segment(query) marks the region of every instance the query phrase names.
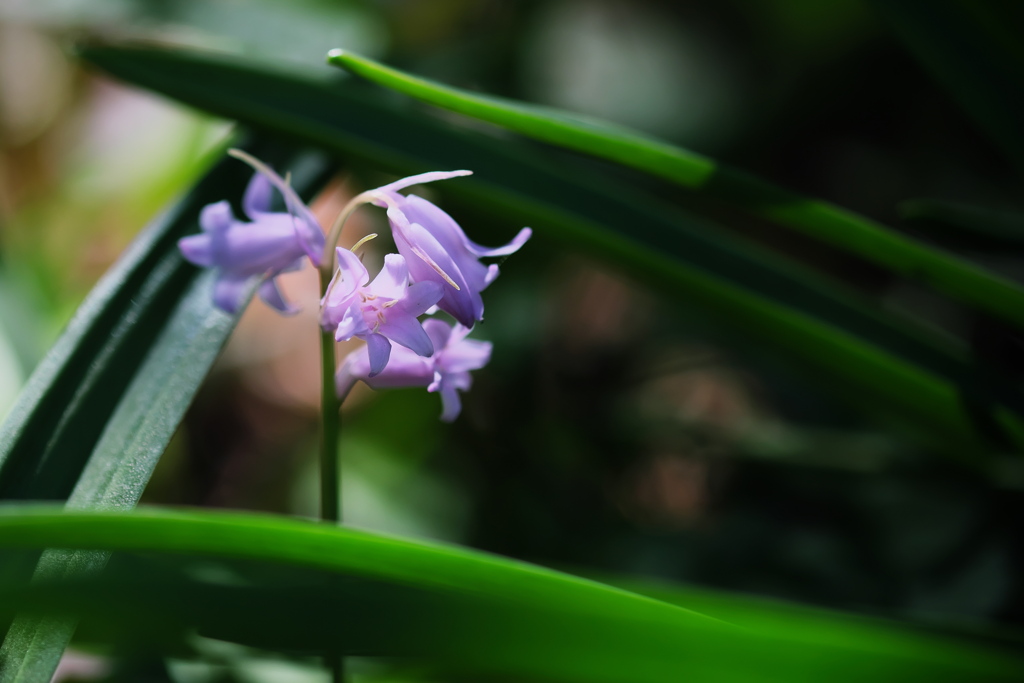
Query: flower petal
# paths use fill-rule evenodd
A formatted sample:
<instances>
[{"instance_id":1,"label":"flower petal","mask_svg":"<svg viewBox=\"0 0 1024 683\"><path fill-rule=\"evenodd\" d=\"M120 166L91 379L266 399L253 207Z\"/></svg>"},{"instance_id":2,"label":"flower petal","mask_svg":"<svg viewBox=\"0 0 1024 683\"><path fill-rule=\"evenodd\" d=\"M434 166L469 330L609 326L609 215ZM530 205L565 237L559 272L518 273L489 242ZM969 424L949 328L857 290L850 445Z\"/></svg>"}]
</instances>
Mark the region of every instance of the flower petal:
<instances>
[{"instance_id":1,"label":"flower petal","mask_svg":"<svg viewBox=\"0 0 1024 683\"><path fill-rule=\"evenodd\" d=\"M366 336L367 348L369 359L370 371L367 376L371 378L383 371L387 365L391 352L391 343L384 335L373 333Z\"/></svg>"},{"instance_id":2,"label":"flower petal","mask_svg":"<svg viewBox=\"0 0 1024 683\"><path fill-rule=\"evenodd\" d=\"M435 349L439 351L443 350L448 344L453 330L452 326L440 319L429 319L423 322L423 328L430 338Z\"/></svg>"},{"instance_id":3,"label":"flower petal","mask_svg":"<svg viewBox=\"0 0 1024 683\"><path fill-rule=\"evenodd\" d=\"M258 292L261 299L271 307L286 315L292 315L299 312L300 309L286 302L279 288L275 278L269 278L260 285Z\"/></svg>"},{"instance_id":4,"label":"flower petal","mask_svg":"<svg viewBox=\"0 0 1024 683\"><path fill-rule=\"evenodd\" d=\"M238 312L243 300L248 293L251 276L228 273L221 273L214 285L214 302L216 306L230 314L234 314Z\"/></svg>"},{"instance_id":5,"label":"flower petal","mask_svg":"<svg viewBox=\"0 0 1024 683\"><path fill-rule=\"evenodd\" d=\"M442 385L440 389L443 409L440 419L445 422L452 422L457 418L461 411L461 401L457 389L453 386Z\"/></svg>"},{"instance_id":6,"label":"flower petal","mask_svg":"<svg viewBox=\"0 0 1024 683\"><path fill-rule=\"evenodd\" d=\"M205 232L215 232L227 230L231 226L235 219L229 202L225 200L206 205L202 210L199 217L199 222L201 229Z\"/></svg>"},{"instance_id":7,"label":"flower petal","mask_svg":"<svg viewBox=\"0 0 1024 683\"><path fill-rule=\"evenodd\" d=\"M449 344L444 350L439 362L445 372L454 373L465 372L482 368L489 362L493 347L492 343L476 340L463 340L455 344Z\"/></svg>"},{"instance_id":8,"label":"flower petal","mask_svg":"<svg viewBox=\"0 0 1024 683\"><path fill-rule=\"evenodd\" d=\"M473 242L466 237L463 232L465 245L469 251L478 257L493 257L509 255L519 250L532 235L532 229L528 227L524 227L519 232L509 243L500 247L490 248L484 247Z\"/></svg>"},{"instance_id":9,"label":"flower petal","mask_svg":"<svg viewBox=\"0 0 1024 683\"><path fill-rule=\"evenodd\" d=\"M381 323L378 329L380 333L393 341L406 347L421 356L428 357L434 354L434 348L430 339L419 322L415 317L403 314L396 314L393 308L387 315L385 322Z\"/></svg>"},{"instance_id":10,"label":"flower petal","mask_svg":"<svg viewBox=\"0 0 1024 683\"><path fill-rule=\"evenodd\" d=\"M439 308L449 313L464 325L471 326L483 316L483 303L478 291L473 290L453 260L436 239L423 227L417 224L409 224L403 229L394 229L393 234L397 248L405 257L413 282L432 281L442 286L442 297L437 303ZM454 287L439 274L427 258L445 272L458 288ZM392 218L393 211L389 208L388 215Z\"/></svg>"},{"instance_id":11,"label":"flower petal","mask_svg":"<svg viewBox=\"0 0 1024 683\"><path fill-rule=\"evenodd\" d=\"M488 266L488 267L484 282L485 282L485 287L489 285L496 279L500 272L499 266L496 264L492 264Z\"/></svg>"},{"instance_id":12,"label":"flower petal","mask_svg":"<svg viewBox=\"0 0 1024 683\"><path fill-rule=\"evenodd\" d=\"M259 219L251 223L236 222L226 231L211 234L215 264L224 269L252 275L275 274L292 265L304 252L296 240L289 215L270 213L261 215Z\"/></svg>"},{"instance_id":13,"label":"flower petal","mask_svg":"<svg viewBox=\"0 0 1024 683\"><path fill-rule=\"evenodd\" d=\"M353 305L346 309L336 309L332 312L336 317L329 317L325 314L321 324L326 330L335 329L335 341L347 341L356 336L363 337L372 333L357 305Z\"/></svg>"},{"instance_id":14,"label":"flower petal","mask_svg":"<svg viewBox=\"0 0 1024 683\"><path fill-rule=\"evenodd\" d=\"M257 171L250 180L244 195L242 205L245 213L253 221L258 220L260 215L269 212L272 201L273 186L268 178Z\"/></svg>"},{"instance_id":15,"label":"flower petal","mask_svg":"<svg viewBox=\"0 0 1024 683\"><path fill-rule=\"evenodd\" d=\"M327 294L325 298L327 306L346 304L358 288L365 286L369 280L369 273L356 254L346 249L338 247L336 251L338 267Z\"/></svg>"},{"instance_id":16,"label":"flower petal","mask_svg":"<svg viewBox=\"0 0 1024 683\"><path fill-rule=\"evenodd\" d=\"M438 171L428 172L403 178L387 185L378 188L379 191L386 191L394 192L415 185L438 181L463 176L472 175L473 172L468 170L456 170L446 172Z\"/></svg>"},{"instance_id":17,"label":"flower petal","mask_svg":"<svg viewBox=\"0 0 1024 683\"><path fill-rule=\"evenodd\" d=\"M178 241L179 249L186 260L198 266L205 267L213 267L215 264L213 255L212 240L210 234L202 234L192 235L183 238Z\"/></svg>"},{"instance_id":18,"label":"flower petal","mask_svg":"<svg viewBox=\"0 0 1024 683\"><path fill-rule=\"evenodd\" d=\"M284 198L288 213L292 216L295 233L304 250L314 264L319 266L322 260L325 238L319 222L290 185L267 165L246 152L236 149L230 149L229 154L244 161L266 177L271 184L279 190Z\"/></svg>"},{"instance_id":19,"label":"flower petal","mask_svg":"<svg viewBox=\"0 0 1024 683\"><path fill-rule=\"evenodd\" d=\"M390 299L399 299L404 296L409 282L409 271L404 257L399 254L387 254L381 270L368 288L374 295Z\"/></svg>"},{"instance_id":20,"label":"flower petal","mask_svg":"<svg viewBox=\"0 0 1024 683\"><path fill-rule=\"evenodd\" d=\"M424 281L415 283L408 287L402 299L397 302L393 308L402 311L407 315L416 318L425 313L439 301L443 294L443 286L435 282Z\"/></svg>"},{"instance_id":21,"label":"flower petal","mask_svg":"<svg viewBox=\"0 0 1024 683\"><path fill-rule=\"evenodd\" d=\"M434 375L433 363L430 359L421 357L403 346L394 346L389 360L384 370L373 378L368 378L369 365L366 347L360 349L366 359L365 364L353 364L353 371L357 370L363 373L359 376L373 389L421 386L425 387L429 385Z\"/></svg>"}]
</instances>

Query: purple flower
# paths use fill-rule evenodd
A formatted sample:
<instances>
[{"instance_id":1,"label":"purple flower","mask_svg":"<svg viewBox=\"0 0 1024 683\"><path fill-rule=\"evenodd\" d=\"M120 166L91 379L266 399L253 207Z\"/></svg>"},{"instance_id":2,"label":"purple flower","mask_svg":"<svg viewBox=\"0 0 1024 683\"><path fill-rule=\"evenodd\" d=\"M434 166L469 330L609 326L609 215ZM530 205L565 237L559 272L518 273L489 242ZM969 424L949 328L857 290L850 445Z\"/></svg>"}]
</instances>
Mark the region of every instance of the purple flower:
<instances>
[{"instance_id":1,"label":"purple flower","mask_svg":"<svg viewBox=\"0 0 1024 683\"><path fill-rule=\"evenodd\" d=\"M468 175L471 171L459 171L426 173L405 178L364 194L376 205L386 208L398 251L405 257L413 282L433 281L442 286L443 295L437 305L468 329L483 318L483 303L480 293L500 274L497 264L486 266L479 262L480 257L495 257L515 253L530 237L533 231L524 227L511 242L501 247L490 249L472 242L453 218L431 202L415 195L402 196L397 190L417 184Z\"/></svg>"},{"instance_id":2,"label":"purple flower","mask_svg":"<svg viewBox=\"0 0 1024 683\"><path fill-rule=\"evenodd\" d=\"M417 318L438 302L442 295L441 286L434 282L409 283L409 271L404 257L398 254L387 255L382 269L370 285L368 272L354 252L338 247L336 251L339 269L329 285L321 304L321 323L324 329L335 332L335 339L342 342L357 336L367 342L368 376L373 377L386 368L392 352L391 340L421 356L429 356L435 351L432 342Z\"/></svg>"},{"instance_id":3,"label":"purple flower","mask_svg":"<svg viewBox=\"0 0 1024 683\"><path fill-rule=\"evenodd\" d=\"M214 288L214 302L221 309L232 314L236 313L253 280L263 278L258 291L261 298L269 305L285 314L293 314L297 309L284 300L275 280L278 274L301 268L303 256L308 256L316 266L320 263L324 246L323 232L315 217L284 180L263 164L242 153L236 154L259 168L248 185L243 200L243 210L251 222L236 220L228 201L222 201L207 205L201 212L199 222L203 232L179 240L179 248L186 259L198 266L215 268L219 271ZM288 213L269 212L274 186L283 194L288 208Z\"/></svg>"},{"instance_id":4,"label":"purple flower","mask_svg":"<svg viewBox=\"0 0 1024 683\"><path fill-rule=\"evenodd\" d=\"M436 350L431 357L423 357L401 347L396 348L387 366L377 374L372 372L368 347L361 347L347 356L336 376L336 385L339 396L345 396L357 380L361 380L374 389L425 386L429 392L440 392L443 404L442 421L452 422L461 412L461 403L458 392L468 390L473 382L469 372L484 367L491 358L492 343L466 339L469 329L458 324L453 327L439 319L427 319L422 326Z\"/></svg>"}]
</instances>

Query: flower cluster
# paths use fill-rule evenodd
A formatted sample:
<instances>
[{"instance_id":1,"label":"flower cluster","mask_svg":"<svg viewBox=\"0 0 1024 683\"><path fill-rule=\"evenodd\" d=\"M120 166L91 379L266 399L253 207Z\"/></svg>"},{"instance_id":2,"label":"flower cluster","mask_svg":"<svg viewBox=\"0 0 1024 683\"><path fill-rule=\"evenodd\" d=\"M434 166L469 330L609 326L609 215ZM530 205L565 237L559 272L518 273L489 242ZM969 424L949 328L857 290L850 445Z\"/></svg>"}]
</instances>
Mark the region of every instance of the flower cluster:
<instances>
[{"instance_id":1,"label":"flower cluster","mask_svg":"<svg viewBox=\"0 0 1024 683\"><path fill-rule=\"evenodd\" d=\"M344 396L358 380L374 388L421 386L442 395L442 420L451 421L461 412L459 392L470 388L470 371L483 367L490 360L491 344L466 338L476 322L483 319L482 291L500 274L497 264L482 264L480 258L512 255L532 236L529 228L523 228L511 242L499 248L487 248L470 241L457 222L440 208L415 194L401 195L399 191L414 185L471 174L463 171L421 173L363 193L353 201L385 208L398 253L386 255L383 267L373 280L355 251L334 247L337 267L321 301L320 324L340 341L358 338L367 343L343 360L335 378L339 395ZM196 265L218 269L213 302L224 311L235 313L254 284L262 300L286 315L297 310L285 301L274 279L281 273L300 268L305 256L319 268L325 256L325 233L310 210L280 175L247 154L233 150L233 154L258 170L244 193L243 209L250 222L237 221L227 201L206 205L200 217L201 234L184 238L178 243L185 258ZM269 211L274 187L284 196L286 212ZM438 318L419 319L440 309L456 320L454 326Z\"/></svg>"}]
</instances>

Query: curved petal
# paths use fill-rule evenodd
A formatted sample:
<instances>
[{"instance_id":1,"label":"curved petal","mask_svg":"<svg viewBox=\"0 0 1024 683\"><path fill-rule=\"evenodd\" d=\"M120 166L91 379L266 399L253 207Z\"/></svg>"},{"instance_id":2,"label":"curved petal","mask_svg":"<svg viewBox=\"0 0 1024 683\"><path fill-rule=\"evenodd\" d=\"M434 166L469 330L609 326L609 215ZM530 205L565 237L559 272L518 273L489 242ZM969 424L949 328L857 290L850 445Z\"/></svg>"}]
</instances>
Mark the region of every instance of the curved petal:
<instances>
[{"instance_id":1,"label":"curved petal","mask_svg":"<svg viewBox=\"0 0 1024 683\"><path fill-rule=\"evenodd\" d=\"M330 306L345 303L354 294L357 289L366 285L369 280L369 273L358 257L351 251L338 247L336 253L338 264L338 268L326 295L326 305Z\"/></svg>"},{"instance_id":2,"label":"curved petal","mask_svg":"<svg viewBox=\"0 0 1024 683\"><path fill-rule=\"evenodd\" d=\"M213 256L212 237L208 234L197 234L182 238L178 242L179 249L186 260L198 266L207 267L212 267L215 265Z\"/></svg>"},{"instance_id":3,"label":"curved petal","mask_svg":"<svg viewBox=\"0 0 1024 683\"><path fill-rule=\"evenodd\" d=\"M244 194L242 204L245 214L253 221L257 220L261 214L268 213L271 208L273 187L269 179L261 173L256 172L248 185Z\"/></svg>"},{"instance_id":4,"label":"curved petal","mask_svg":"<svg viewBox=\"0 0 1024 683\"><path fill-rule=\"evenodd\" d=\"M417 223L425 227L430 233L455 260L462 266L461 258L473 257L465 247L466 238L463 230L451 216L434 204L414 194L406 195L400 206L401 211L410 223Z\"/></svg>"},{"instance_id":5,"label":"curved petal","mask_svg":"<svg viewBox=\"0 0 1024 683\"><path fill-rule=\"evenodd\" d=\"M295 233L304 250L314 264L319 266L322 260L325 239L319 222L290 185L267 165L246 152L236 149L230 149L229 154L243 161L265 176L270 183L279 190L284 198L288 213L292 216Z\"/></svg>"},{"instance_id":6,"label":"curved petal","mask_svg":"<svg viewBox=\"0 0 1024 683\"><path fill-rule=\"evenodd\" d=\"M206 205L201 211L199 218L199 225L204 232L215 232L227 230L235 220L233 214L229 201L224 200Z\"/></svg>"},{"instance_id":7,"label":"curved petal","mask_svg":"<svg viewBox=\"0 0 1024 683\"><path fill-rule=\"evenodd\" d=\"M415 317L400 314L396 315L390 312L385 321L381 323L378 329L380 333L393 341L406 347L421 356L428 357L434 354L433 344L421 325Z\"/></svg>"},{"instance_id":8,"label":"curved petal","mask_svg":"<svg viewBox=\"0 0 1024 683\"><path fill-rule=\"evenodd\" d=\"M487 273L484 280L484 287L488 286L497 278L500 273L499 265L495 264L488 265Z\"/></svg>"},{"instance_id":9,"label":"curved petal","mask_svg":"<svg viewBox=\"0 0 1024 683\"><path fill-rule=\"evenodd\" d=\"M383 267L368 288L374 295L395 300L400 299L404 296L409 280L409 271L404 257L399 254L387 254Z\"/></svg>"},{"instance_id":10,"label":"curved petal","mask_svg":"<svg viewBox=\"0 0 1024 683\"><path fill-rule=\"evenodd\" d=\"M404 230L394 230L394 237L397 248L405 257L413 282L430 281L438 283L442 288L442 297L437 303L439 308L449 313L464 325L471 326L483 315L483 303L478 291L474 291L449 255L435 238L424 228L417 224L408 224ZM453 287L436 269L441 269L458 288ZM393 216L390 208L387 215Z\"/></svg>"},{"instance_id":11,"label":"curved petal","mask_svg":"<svg viewBox=\"0 0 1024 683\"><path fill-rule=\"evenodd\" d=\"M335 341L347 341L356 336L363 337L372 333L361 312L357 306L353 305L345 309L336 309L329 315L325 311L321 323L326 330L335 329Z\"/></svg>"},{"instance_id":12,"label":"curved petal","mask_svg":"<svg viewBox=\"0 0 1024 683\"><path fill-rule=\"evenodd\" d=\"M453 386L442 385L440 389L443 409L440 419L445 422L452 422L457 418L461 411L461 401L457 389Z\"/></svg>"},{"instance_id":13,"label":"curved petal","mask_svg":"<svg viewBox=\"0 0 1024 683\"><path fill-rule=\"evenodd\" d=\"M366 377L369 373L369 365L366 347L362 347L363 357L367 358L364 371L364 365L352 366L365 374L359 376L373 389L421 386L425 387L429 385L434 375L434 366L431 360L420 356L402 346L394 346L389 360L384 370L372 378Z\"/></svg>"},{"instance_id":14,"label":"curved petal","mask_svg":"<svg viewBox=\"0 0 1024 683\"><path fill-rule=\"evenodd\" d=\"M440 319L427 319L422 325L425 331L430 338L434 347L439 353L445 349L448 344L453 330L452 326Z\"/></svg>"},{"instance_id":15,"label":"curved petal","mask_svg":"<svg viewBox=\"0 0 1024 683\"><path fill-rule=\"evenodd\" d=\"M387 365L391 352L391 343L383 334L371 333L365 337L367 344L367 350L369 358L370 371L367 376L371 378L383 371Z\"/></svg>"},{"instance_id":16,"label":"curved petal","mask_svg":"<svg viewBox=\"0 0 1024 683\"><path fill-rule=\"evenodd\" d=\"M474 340L464 340L456 344L450 344L444 349L442 357L438 361L445 372L456 373L465 372L482 368L489 362L492 353L493 345L489 342Z\"/></svg>"},{"instance_id":17,"label":"curved petal","mask_svg":"<svg viewBox=\"0 0 1024 683\"><path fill-rule=\"evenodd\" d=\"M428 183L458 177L472 175L473 172L468 170L456 170L446 172L438 171L428 172L407 177L386 185L380 187L377 191L387 191L394 192L414 185Z\"/></svg>"},{"instance_id":18,"label":"curved petal","mask_svg":"<svg viewBox=\"0 0 1024 683\"><path fill-rule=\"evenodd\" d=\"M230 273L221 273L214 285L214 302L216 306L227 313L234 314L238 312L247 293L251 276L242 276Z\"/></svg>"},{"instance_id":19,"label":"curved petal","mask_svg":"<svg viewBox=\"0 0 1024 683\"><path fill-rule=\"evenodd\" d=\"M409 286L401 299L392 307L411 317L416 318L425 313L439 301L443 294L443 286L435 282L424 281L413 284Z\"/></svg>"},{"instance_id":20,"label":"curved petal","mask_svg":"<svg viewBox=\"0 0 1024 683\"><path fill-rule=\"evenodd\" d=\"M487 285L488 267L481 263L478 257L467 245L471 244L462 229L451 216L432 203L415 195L409 195L399 208L411 225L420 225L434 238L462 274L469 287L476 292L482 291Z\"/></svg>"},{"instance_id":21,"label":"curved petal","mask_svg":"<svg viewBox=\"0 0 1024 683\"><path fill-rule=\"evenodd\" d=\"M252 275L262 275L269 272L276 273L290 266L305 254L294 235L290 217L285 214L268 213L261 216L257 221L250 223L235 222L227 231L211 233L215 264L226 269Z\"/></svg>"},{"instance_id":22,"label":"curved petal","mask_svg":"<svg viewBox=\"0 0 1024 683\"><path fill-rule=\"evenodd\" d=\"M279 288L275 278L269 278L260 285L258 292L261 299L270 306L285 315L292 315L299 312L300 309L288 303L284 298L282 293Z\"/></svg>"},{"instance_id":23,"label":"curved petal","mask_svg":"<svg viewBox=\"0 0 1024 683\"><path fill-rule=\"evenodd\" d=\"M478 257L493 257L509 255L519 250L532 235L532 229L528 227L524 227L519 232L509 243L500 247L492 248L483 247L470 240L463 233L465 245L469 251Z\"/></svg>"}]
</instances>

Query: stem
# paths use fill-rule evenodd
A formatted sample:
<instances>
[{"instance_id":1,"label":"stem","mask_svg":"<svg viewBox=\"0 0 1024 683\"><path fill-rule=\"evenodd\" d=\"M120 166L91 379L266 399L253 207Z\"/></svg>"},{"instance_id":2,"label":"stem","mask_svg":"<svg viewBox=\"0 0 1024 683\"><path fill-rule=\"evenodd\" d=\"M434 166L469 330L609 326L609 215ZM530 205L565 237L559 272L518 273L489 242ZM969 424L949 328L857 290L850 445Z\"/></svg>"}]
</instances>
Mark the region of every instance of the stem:
<instances>
[{"instance_id":1,"label":"stem","mask_svg":"<svg viewBox=\"0 0 1024 683\"><path fill-rule=\"evenodd\" d=\"M332 332L321 330L322 391L321 404L320 483L321 487L320 516L324 523L341 524L341 506L339 460L339 451L338 444L341 424L340 411L340 401L335 386L335 340ZM325 665L331 673L333 683L345 683L345 660L343 655L331 652L325 656ZM321 271L321 293L325 293L331 277L325 277Z\"/></svg>"},{"instance_id":2,"label":"stem","mask_svg":"<svg viewBox=\"0 0 1024 683\"><path fill-rule=\"evenodd\" d=\"M340 402L336 393L334 376L335 358L333 333L321 330L322 386L320 464L321 496L320 515L322 520L337 523L341 523L341 507L338 441L340 430Z\"/></svg>"}]
</instances>

